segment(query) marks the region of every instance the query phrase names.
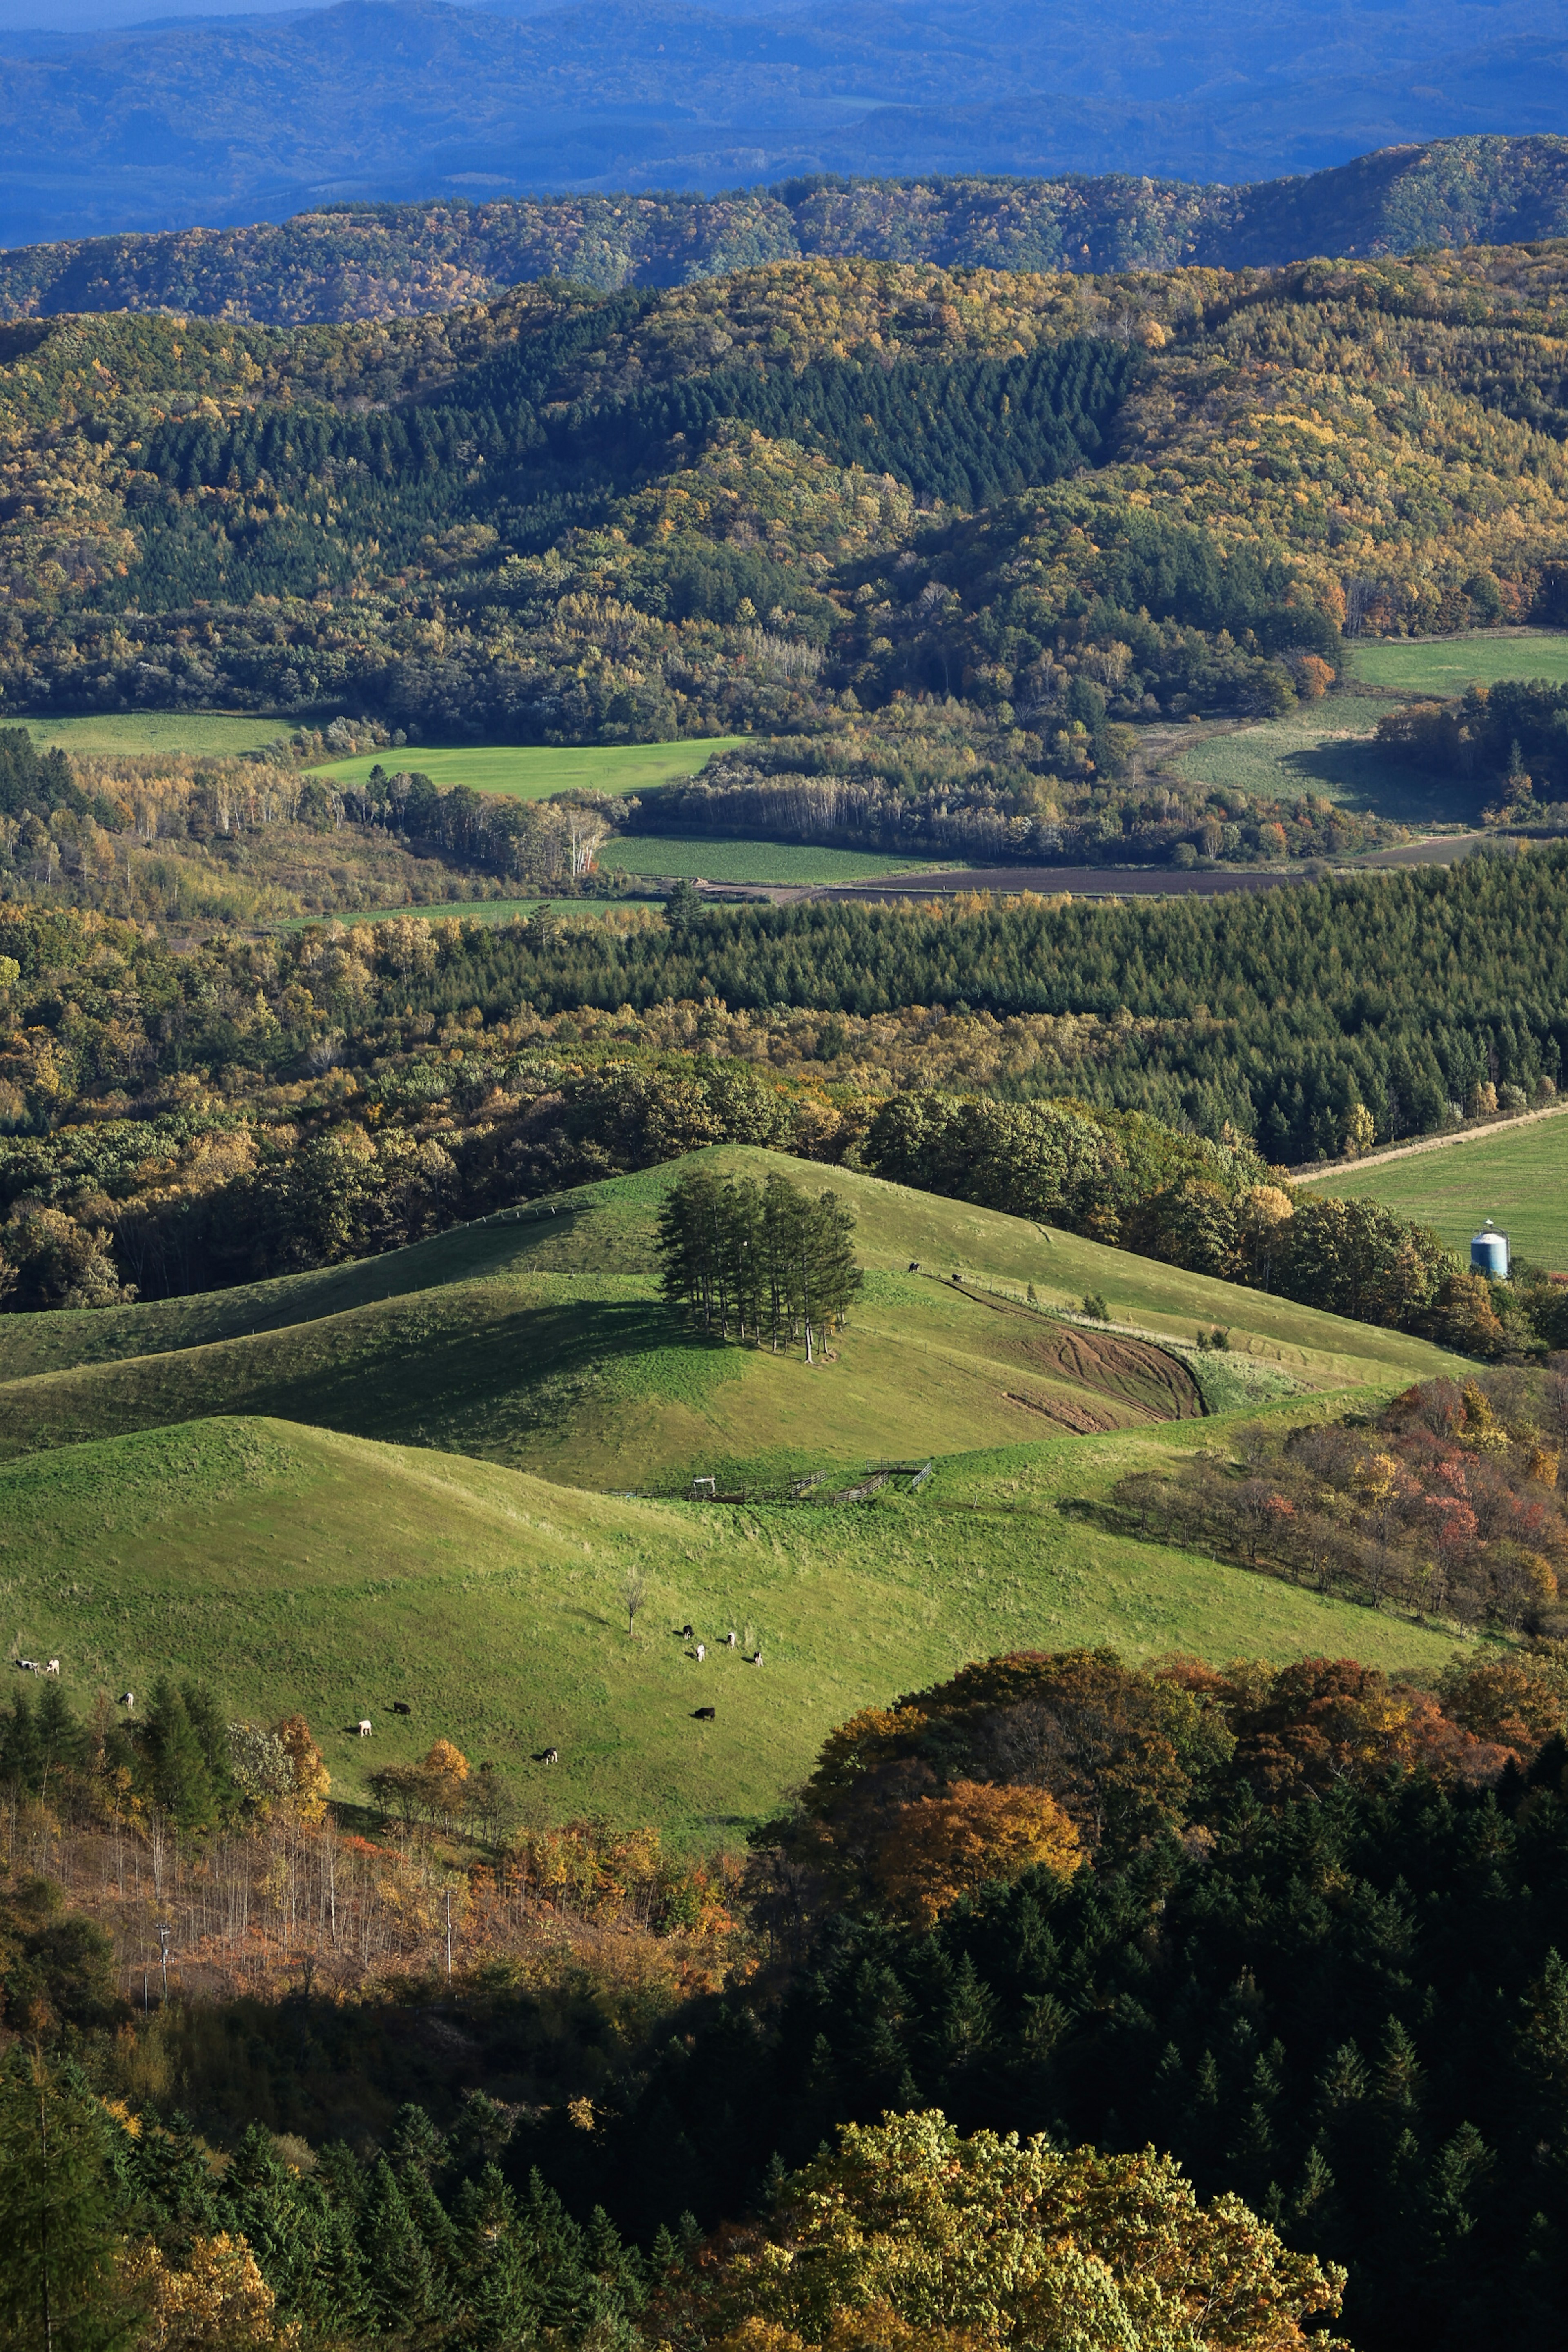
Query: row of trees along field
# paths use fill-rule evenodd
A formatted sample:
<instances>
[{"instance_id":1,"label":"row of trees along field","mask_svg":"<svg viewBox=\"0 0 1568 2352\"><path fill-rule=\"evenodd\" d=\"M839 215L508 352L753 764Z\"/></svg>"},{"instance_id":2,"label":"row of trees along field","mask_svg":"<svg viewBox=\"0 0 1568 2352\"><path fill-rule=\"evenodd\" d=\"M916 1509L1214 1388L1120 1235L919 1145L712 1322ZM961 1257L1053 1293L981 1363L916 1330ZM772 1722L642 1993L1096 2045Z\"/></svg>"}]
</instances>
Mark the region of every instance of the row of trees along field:
<instances>
[{"instance_id":1,"label":"row of trees along field","mask_svg":"<svg viewBox=\"0 0 1568 2352\"><path fill-rule=\"evenodd\" d=\"M808 1363L814 1361L813 1342L842 1324L862 1279L852 1251L853 1216L826 1191L815 1199L779 1174L762 1182L743 1178L719 1180L700 1170L679 1180L668 1194L659 1215L657 1245L666 1298L707 1333L779 1349L799 1340Z\"/></svg>"}]
</instances>

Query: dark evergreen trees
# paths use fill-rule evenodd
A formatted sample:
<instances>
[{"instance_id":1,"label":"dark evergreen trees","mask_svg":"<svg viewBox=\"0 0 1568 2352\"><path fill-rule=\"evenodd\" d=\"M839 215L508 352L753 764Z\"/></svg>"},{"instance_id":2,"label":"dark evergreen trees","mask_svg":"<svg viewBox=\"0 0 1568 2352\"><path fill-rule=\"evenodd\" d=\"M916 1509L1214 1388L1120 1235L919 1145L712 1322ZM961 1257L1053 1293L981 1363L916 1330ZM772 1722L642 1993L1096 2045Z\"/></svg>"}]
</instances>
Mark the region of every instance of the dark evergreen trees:
<instances>
[{"instance_id":1,"label":"dark evergreen trees","mask_svg":"<svg viewBox=\"0 0 1568 2352\"><path fill-rule=\"evenodd\" d=\"M802 1189L775 1173L763 1184L745 1178L719 1179L699 1168L672 1186L661 1211L657 1243L666 1298L709 1333L777 1349L799 1340L812 1362L816 1340L842 1322L861 1283L850 1239L855 1219L828 1192L813 1200Z\"/></svg>"}]
</instances>

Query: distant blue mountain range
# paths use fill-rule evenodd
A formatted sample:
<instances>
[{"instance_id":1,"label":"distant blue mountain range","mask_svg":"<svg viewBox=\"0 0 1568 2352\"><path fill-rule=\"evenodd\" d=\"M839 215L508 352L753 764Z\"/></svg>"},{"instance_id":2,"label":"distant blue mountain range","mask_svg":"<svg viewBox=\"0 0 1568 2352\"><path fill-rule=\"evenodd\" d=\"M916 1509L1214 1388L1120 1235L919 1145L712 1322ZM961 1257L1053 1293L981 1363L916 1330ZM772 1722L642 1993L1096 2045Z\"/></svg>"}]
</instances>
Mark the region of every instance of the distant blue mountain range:
<instances>
[{"instance_id":1,"label":"distant blue mountain range","mask_svg":"<svg viewBox=\"0 0 1568 2352\"><path fill-rule=\"evenodd\" d=\"M674 0L616 0L561 7L518 0L456 7L442 0L344 0L337 6L94 30L0 31L0 243L273 218L331 200L471 199L554 190L678 188L708 192L813 173L869 174L1122 173L1234 184L1316 170L1387 145L1487 132L1537 133L1568 130L1568 0L1365 0L1356 7L1285 0L1197 0L1181 11L1120 0L832 0L832 5L686 6Z\"/></svg>"}]
</instances>

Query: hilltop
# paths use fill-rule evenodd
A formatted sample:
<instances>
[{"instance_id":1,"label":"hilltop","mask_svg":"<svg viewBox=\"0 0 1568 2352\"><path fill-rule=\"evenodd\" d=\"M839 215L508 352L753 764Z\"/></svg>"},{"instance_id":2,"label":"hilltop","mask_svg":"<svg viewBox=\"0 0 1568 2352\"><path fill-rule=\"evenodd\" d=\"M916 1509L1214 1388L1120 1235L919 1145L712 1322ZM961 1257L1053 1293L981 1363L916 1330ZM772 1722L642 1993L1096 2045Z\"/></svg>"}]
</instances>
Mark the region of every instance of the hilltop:
<instances>
[{"instance_id":1,"label":"hilltop","mask_svg":"<svg viewBox=\"0 0 1568 2352\"><path fill-rule=\"evenodd\" d=\"M670 287L784 259L856 258L1092 276L1104 271L1196 266L1227 270L1276 267L1316 254L1372 257L1432 247L1533 241L1568 233L1568 140L1544 134L1470 136L1382 149L1321 171L1233 185L1117 173L1034 178L973 172L899 178L815 174L709 196L654 191L329 204L273 222L68 237L0 253L0 320L80 312L162 310L290 325L436 314L496 298L516 283L558 277L606 292L626 286Z\"/></svg>"},{"instance_id":2,"label":"hilltop","mask_svg":"<svg viewBox=\"0 0 1568 2352\"><path fill-rule=\"evenodd\" d=\"M1200 1373L1225 1403L1428 1377L1453 1360L1433 1346L1036 1225L840 1169L813 1170L782 1153L725 1146L702 1155L704 1166L786 1176L835 1192L857 1215L856 1253L868 1272L867 1294L820 1377L795 1358L709 1345L686 1336L659 1301L652 1246L657 1209L689 1159L589 1186L378 1258L198 1297L140 1306L0 1317L0 1451L13 1454L224 1412L263 1413L381 1441L430 1444L586 1486L684 1493L694 1474L774 1481L830 1466L857 1474L868 1456L902 1457L1025 1442L1057 1431L1107 1432L1194 1417ZM1114 1328L1101 1335L1027 1307L1030 1282L1045 1308L1076 1307L1087 1290L1104 1295ZM1189 1353L1197 1327L1230 1329L1231 1357L1212 1369Z\"/></svg>"}]
</instances>

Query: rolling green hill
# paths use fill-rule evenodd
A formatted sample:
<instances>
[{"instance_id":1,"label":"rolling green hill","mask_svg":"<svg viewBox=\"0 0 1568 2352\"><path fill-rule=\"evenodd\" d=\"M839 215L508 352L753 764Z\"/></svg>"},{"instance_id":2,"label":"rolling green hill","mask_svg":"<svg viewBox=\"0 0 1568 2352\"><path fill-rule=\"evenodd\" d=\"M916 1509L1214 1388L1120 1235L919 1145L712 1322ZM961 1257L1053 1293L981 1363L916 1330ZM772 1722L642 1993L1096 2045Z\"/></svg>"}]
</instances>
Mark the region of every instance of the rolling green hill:
<instances>
[{"instance_id":1,"label":"rolling green hill","mask_svg":"<svg viewBox=\"0 0 1568 2352\"><path fill-rule=\"evenodd\" d=\"M230 1412L270 1415L386 1442L429 1444L589 1486L682 1490L693 1474L740 1476L1024 1441L1055 1425L1097 1429L1145 1422L1172 1409L1159 1374L1126 1357L1089 1364L1074 1332L1022 1303L1031 1281L1047 1307L1102 1292L1117 1324L1189 1342L1198 1323L1233 1328L1232 1381L1254 1372L1316 1390L1408 1381L1447 1363L1438 1349L990 1213L837 1169L821 1174L854 1210L868 1291L827 1367L696 1341L669 1317L657 1295L651 1244L658 1205L684 1162L675 1161L374 1260L199 1297L105 1311L0 1319L0 1453L12 1454ZM816 1180L817 1172L780 1155L728 1146L706 1157L716 1165ZM986 1298L978 1284L1007 1286L1017 1302Z\"/></svg>"},{"instance_id":2,"label":"rolling green hill","mask_svg":"<svg viewBox=\"0 0 1568 2352\"><path fill-rule=\"evenodd\" d=\"M653 1220L679 1161L379 1258L236 1291L123 1310L0 1318L0 1581L18 1655L60 1655L77 1705L176 1672L206 1678L237 1714L304 1710L349 1796L374 1764L420 1753L437 1732L504 1766L531 1815L655 1819L679 1840L738 1831L776 1801L835 1719L990 1650L1110 1641L1131 1654L1344 1652L1429 1672L1447 1652L1442 1636L1175 1550L1107 1535L1062 1507L1099 1496L1150 1452L1212 1442L1194 1375L1201 1362L1210 1401L1312 1412L1330 1396L1379 1392L1449 1361L1431 1347L839 1170L822 1173L853 1206L867 1295L825 1364L701 1343L667 1315L650 1273ZM931 1482L858 1504L682 1501L693 1473L782 1486L787 1474L933 1455ZM1117 1329L1068 1322L1026 1305L1029 1281L1047 1305L1104 1290ZM1202 1322L1231 1325L1235 1355L1202 1360L1160 1347ZM725 1147L710 1163L814 1177L799 1161ZM633 1564L651 1587L636 1641L628 1639L619 1593ZM671 1629L689 1621L711 1644L700 1670ZM731 1627L764 1665L713 1647ZM558 1772L531 1762L548 1745L562 1750ZM349 1731L363 1713L377 1725L370 1745Z\"/></svg>"},{"instance_id":3,"label":"rolling green hill","mask_svg":"<svg viewBox=\"0 0 1568 2352\"><path fill-rule=\"evenodd\" d=\"M1215 1656L1352 1652L1388 1666L1435 1672L1448 1646L1438 1635L1205 1560L1083 1529L1058 1510L1061 1493L1093 1491L1129 1468L1129 1440L1061 1440L944 1461L921 1496L841 1508L731 1509L588 1495L490 1465L425 1449L384 1446L275 1421L219 1418L35 1456L0 1468L0 1581L20 1652L62 1657L68 1696L84 1710L99 1690L144 1692L160 1672L205 1677L236 1714L306 1713L343 1796L361 1794L374 1765L411 1759L438 1734L501 1766L530 1817L653 1820L679 1839L737 1836L799 1778L832 1722L989 1651L1110 1642L1136 1657L1177 1647ZM700 1668L673 1630L688 1621L713 1645L731 1629L764 1654L761 1669L721 1647ZM634 1563L650 1584L636 1640L628 1639L619 1591ZM552 1744L562 1756L554 1772L531 1760ZM376 1727L369 1743L351 1728L366 1713Z\"/></svg>"}]
</instances>

